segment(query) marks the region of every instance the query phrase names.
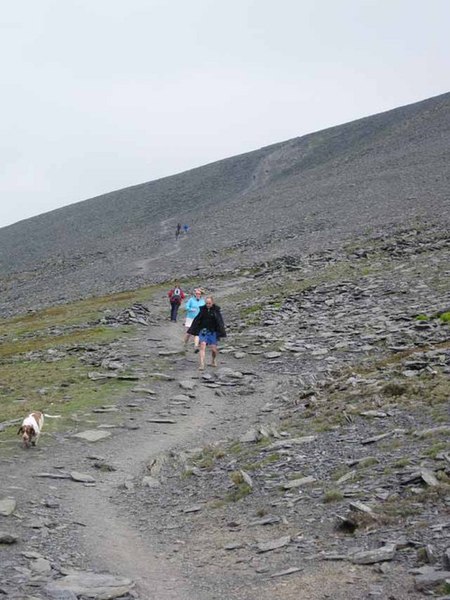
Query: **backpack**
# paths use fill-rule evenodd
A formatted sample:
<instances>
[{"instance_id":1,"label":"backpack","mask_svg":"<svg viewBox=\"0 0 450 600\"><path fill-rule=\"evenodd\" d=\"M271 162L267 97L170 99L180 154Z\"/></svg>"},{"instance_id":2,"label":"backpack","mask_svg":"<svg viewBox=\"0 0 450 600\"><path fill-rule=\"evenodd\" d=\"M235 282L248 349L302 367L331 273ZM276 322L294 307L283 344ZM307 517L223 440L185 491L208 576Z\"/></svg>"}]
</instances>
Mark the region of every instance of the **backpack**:
<instances>
[{"instance_id":1,"label":"backpack","mask_svg":"<svg viewBox=\"0 0 450 600\"><path fill-rule=\"evenodd\" d=\"M180 304L181 302L181 289L177 287L173 291L173 293L171 297L171 302L174 303Z\"/></svg>"}]
</instances>

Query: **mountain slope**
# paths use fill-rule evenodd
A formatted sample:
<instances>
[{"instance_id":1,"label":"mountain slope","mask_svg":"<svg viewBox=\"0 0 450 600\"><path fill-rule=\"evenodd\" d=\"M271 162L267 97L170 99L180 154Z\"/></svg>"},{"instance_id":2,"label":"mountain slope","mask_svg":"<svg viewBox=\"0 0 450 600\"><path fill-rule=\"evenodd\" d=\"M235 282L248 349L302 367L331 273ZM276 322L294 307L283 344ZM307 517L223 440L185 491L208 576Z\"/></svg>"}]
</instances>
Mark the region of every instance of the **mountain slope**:
<instances>
[{"instance_id":1,"label":"mountain slope","mask_svg":"<svg viewBox=\"0 0 450 600\"><path fill-rule=\"evenodd\" d=\"M434 98L220 161L176 175L103 195L20 222L0 230L0 282L3 298L0 309L3 313L80 296L126 288L185 274L199 274L205 277L211 272L289 254L299 255L338 244L352 236L389 227L429 221L445 222L450 211L448 186L450 175L450 93ZM178 221L189 223L192 231L175 245L174 230Z\"/></svg>"}]
</instances>

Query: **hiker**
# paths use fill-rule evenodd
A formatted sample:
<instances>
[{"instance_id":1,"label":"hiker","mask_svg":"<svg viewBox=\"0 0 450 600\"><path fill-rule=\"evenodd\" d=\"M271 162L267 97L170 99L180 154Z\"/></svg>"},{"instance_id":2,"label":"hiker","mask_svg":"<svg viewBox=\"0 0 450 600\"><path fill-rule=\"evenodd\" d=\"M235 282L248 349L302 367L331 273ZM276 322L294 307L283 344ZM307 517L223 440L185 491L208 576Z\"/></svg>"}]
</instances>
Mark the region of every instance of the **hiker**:
<instances>
[{"instance_id":1,"label":"hiker","mask_svg":"<svg viewBox=\"0 0 450 600\"><path fill-rule=\"evenodd\" d=\"M186 224L183 225L183 230L185 234L187 234L189 229L189 226Z\"/></svg>"},{"instance_id":2,"label":"hiker","mask_svg":"<svg viewBox=\"0 0 450 600\"><path fill-rule=\"evenodd\" d=\"M186 312L186 316L185 323L186 331L184 339L184 344L186 345L191 337L194 337L194 341L195 353L199 352L199 340L198 336L191 336L188 331L192 324L194 319L198 314L201 307L205 305L205 301L202 296L203 292L202 288L195 288L194 293L187 301L184 307Z\"/></svg>"},{"instance_id":3,"label":"hiker","mask_svg":"<svg viewBox=\"0 0 450 600\"><path fill-rule=\"evenodd\" d=\"M177 240L181 232L181 225L182 224L178 223L176 229L176 231L175 236Z\"/></svg>"},{"instance_id":4,"label":"hiker","mask_svg":"<svg viewBox=\"0 0 450 600\"><path fill-rule=\"evenodd\" d=\"M179 307L182 301L185 297L184 293L177 282L176 282L174 286L168 293L168 295L171 307L171 312L170 319L173 323L177 321L177 316Z\"/></svg>"},{"instance_id":5,"label":"hiker","mask_svg":"<svg viewBox=\"0 0 450 600\"><path fill-rule=\"evenodd\" d=\"M199 313L195 318L187 333L199 336L200 349L199 360L199 370L204 371L205 362L206 346L211 348L212 361L210 366L217 367L217 353L218 355L217 343L220 338L226 337L225 327L219 306L215 304L212 296L208 296L205 302L205 306L201 307Z\"/></svg>"}]
</instances>

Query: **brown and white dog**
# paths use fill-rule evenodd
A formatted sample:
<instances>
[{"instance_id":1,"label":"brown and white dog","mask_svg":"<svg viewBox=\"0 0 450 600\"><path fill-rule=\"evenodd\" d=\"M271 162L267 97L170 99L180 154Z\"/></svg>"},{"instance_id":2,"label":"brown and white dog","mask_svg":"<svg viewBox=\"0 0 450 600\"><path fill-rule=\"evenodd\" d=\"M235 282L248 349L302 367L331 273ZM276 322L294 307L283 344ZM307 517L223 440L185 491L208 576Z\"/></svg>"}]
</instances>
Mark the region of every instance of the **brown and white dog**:
<instances>
[{"instance_id":1,"label":"brown and white dog","mask_svg":"<svg viewBox=\"0 0 450 600\"><path fill-rule=\"evenodd\" d=\"M35 411L28 415L23 421L21 426L18 431L18 434L22 434L22 438L24 446L27 447L31 445L35 446L39 438L44 422L44 414L39 411Z\"/></svg>"}]
</instances>

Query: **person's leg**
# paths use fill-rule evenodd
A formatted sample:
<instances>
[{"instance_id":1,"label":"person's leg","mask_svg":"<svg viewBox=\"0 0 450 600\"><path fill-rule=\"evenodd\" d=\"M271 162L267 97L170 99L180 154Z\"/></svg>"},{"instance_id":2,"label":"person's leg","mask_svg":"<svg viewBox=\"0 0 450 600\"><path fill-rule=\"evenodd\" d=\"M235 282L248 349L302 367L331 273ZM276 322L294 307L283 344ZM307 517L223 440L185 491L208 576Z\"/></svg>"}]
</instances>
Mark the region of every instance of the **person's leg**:
<instances>
[{"instance_id":1,"label":"person's leg","mask_svg":"<svg viewBox=\"0 0 450 600\"><path fill-rule=\"evenodd\" d=\"M216 367L217 365L217 358L218 350L216 345L211 345L211 349L212 359L211 366Z\"/></svg>"},{"instance_id":2,"label":"person's leg","mask_svg":"<svg viewBox=\"0 0 450 600\"><path fill-rule=\"evenodd\" d=\"M176 311L176 305L175 303L171 303L171 315L170 317L171 321L175 321L176 319L176 314L175 309Z\"/></svg>"},{"instance_id":3,"label":"person's leg","mask_svg":"<svg viewBox=\"0 0 450 600\"><path fill-rule=\"evenodd\" d=\"M173 316L173 320L175 321L177 320L177 316L179 305L175 302L173 305L174 309Z\"/></svg>"},{"instance_id":4,"label":"person's leg","mask_svg":"<svg viewBox=\"0 0 450 600\"><path fill-rule=\"evenodd\" d=\"M200 370L204 370L205 361L206 347L206 342L201 342L200 345L199 364L199 368Z\"/></svg>"},{"instance_id":5,"label":"person's leg","mask_svg":"<svg viewBox=\"0 0 450 600\"><path fill-rule=\"evenodd\" d=\"M199 352L199 336L194 336L194 352L197 353Z\"/></svg>"}]
</instances>

